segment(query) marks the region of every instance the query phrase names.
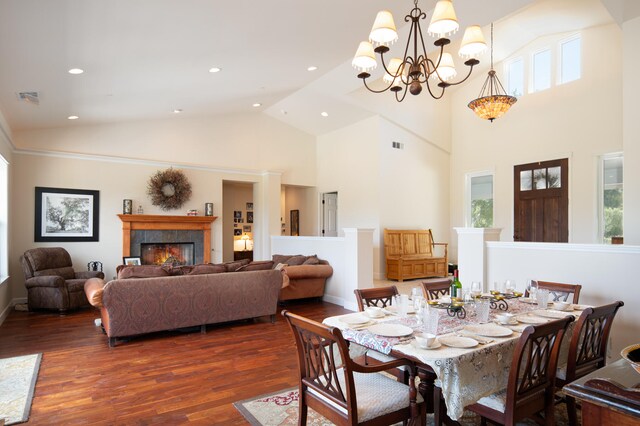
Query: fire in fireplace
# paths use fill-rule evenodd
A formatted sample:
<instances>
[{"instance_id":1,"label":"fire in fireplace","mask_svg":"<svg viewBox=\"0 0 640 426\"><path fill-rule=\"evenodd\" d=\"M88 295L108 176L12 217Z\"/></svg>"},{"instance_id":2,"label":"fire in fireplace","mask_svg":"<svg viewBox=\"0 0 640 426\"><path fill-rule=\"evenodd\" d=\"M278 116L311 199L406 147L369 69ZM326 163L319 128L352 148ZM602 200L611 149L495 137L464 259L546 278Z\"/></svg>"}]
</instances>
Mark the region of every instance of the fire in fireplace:
<instances>
[{"instance_id":1,"label":"fire in fireplace","mask_svg":"<svg viewBox=\"0 0 640 426\"><path fill-rule=\"evenodd\" d=\"M155 265L170 265L174 266L187 265L194 265L195 253L194 242L188 243L141 243L141 258L142 264Z\"/></svg>"}]
</instances>

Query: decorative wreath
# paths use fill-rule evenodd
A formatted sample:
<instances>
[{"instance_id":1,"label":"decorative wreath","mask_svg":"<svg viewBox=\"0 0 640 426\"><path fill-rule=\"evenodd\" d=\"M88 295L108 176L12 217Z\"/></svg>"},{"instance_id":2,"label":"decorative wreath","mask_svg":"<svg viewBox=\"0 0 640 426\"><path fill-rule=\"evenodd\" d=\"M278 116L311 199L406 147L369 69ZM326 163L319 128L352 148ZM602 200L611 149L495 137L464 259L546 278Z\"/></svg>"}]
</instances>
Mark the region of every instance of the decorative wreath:
<instances>
[{"instance_id":1,"label":"decorative wreath","mask_svg":"<svg viewBox=\"0 0 640 426\"><path fill-rule=\"evenodd\" d=\"M150 197L153 205L159 206L164 211L180 208L184 203L190 199L192 193L191 186L186 176L182 171L169 168L169 169L155 173L149 180L147 188L147 193Z\"/></svg>"}]
</instances>

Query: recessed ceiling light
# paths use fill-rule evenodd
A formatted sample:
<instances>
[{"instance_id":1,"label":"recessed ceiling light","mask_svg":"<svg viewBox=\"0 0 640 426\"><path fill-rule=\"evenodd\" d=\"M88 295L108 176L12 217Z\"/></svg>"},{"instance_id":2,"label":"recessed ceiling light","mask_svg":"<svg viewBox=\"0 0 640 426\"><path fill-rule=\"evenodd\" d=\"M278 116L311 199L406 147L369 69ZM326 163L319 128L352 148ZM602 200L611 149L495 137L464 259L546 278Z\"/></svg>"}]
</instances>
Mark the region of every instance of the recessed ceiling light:
<instances>
[{"instance_id":1,"label":"recessed ceiling light","mask_svg":"<svg viewBox=\"0 0 640 426\"><path fill-rule=\"evenodd\" d=\"M251 106L258 108L256 107L259 107L263 104L259 103L255 103Z\"/></svg>"},{"instance_id":2,"label":"recessed ceiling light","mask_svg":"<svg viewBox=\"0 0 640 426\"><path fill-rule=\"evenodd\" d=\"M76 75L78 74L82 74L84 71L84 70L77 68L73 68L68 70L68 73Z\"/></svg>"},{"instance_id":3,"label":"recessed ceiling light","mask_svg":"<svg viewBox=\"0 0 640 426\"><path fill-rule=\"evenodd\" d=\"M174 114L178 114L184 111L181 109L174 109L173 112Z\"/></svg>"},{"instance_id":4,"label":"recessed ceiling light","mask_svg":"<svg viewBox=\"0 0 640 426\"><path fill-rule=\"evenodd\" d=\"M329 115L328 113L323 111L324 112L322 112L319 114L323 117L328 117Z\"/></svg>"},{"instance_id":5,"label":"recessed ceiling light","mask_svg":"<svg viewBox=\"0 0 640 426\"><path fill-rule=\"evenodd\" d=\"M318 69L318 67L316 66L309 66L307 69L307 71L314 71Z\"/></svg>"},{"instance_id":6,"label":"recessed ceiling light","mask_svg":"<svg viewBox=\"0 0 640 426\"><path fill-rule=\"evenodd\" d=\"M79 118L79 117L75 115L68 116L68 119L71 120L75 120Z\"/></svg>"},{"instance_id":7,"label":"recessed ceiling light","mask_svg":"<svg viewBox=\"0 0 640 426\"><path fill-rule=\"evenodd\" d=\"M221 71L221 68L217 67L212 67L214 68L210 68L209 71L211 73L216 73Z\"/></svg>"}]
</instances>

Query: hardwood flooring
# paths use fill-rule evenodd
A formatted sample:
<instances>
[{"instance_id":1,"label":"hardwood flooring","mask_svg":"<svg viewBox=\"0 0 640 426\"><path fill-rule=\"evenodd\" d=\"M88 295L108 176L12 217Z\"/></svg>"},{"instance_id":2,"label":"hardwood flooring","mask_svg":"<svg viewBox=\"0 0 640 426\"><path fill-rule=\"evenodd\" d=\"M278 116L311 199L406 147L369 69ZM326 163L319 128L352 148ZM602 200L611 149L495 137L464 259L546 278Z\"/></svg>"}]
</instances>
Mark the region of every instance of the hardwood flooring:
<instances>
[{"instance_id":1,"label":"hardwood flooring","mask_svg":"<svg viewBox=\"0 0 640 426\"><path fill-rule=\"evenodd\" d=\"M42 352L43 356L28 425L244 425L248 424L233 406L234 402L297 385L297 363L293 337L283 318L279 314L274 325L266 319L256 322L240 322L208 326L206 335L196 329L192 332L164 332L138 337L109 349L106 336L93 324L99 313L93 310L83 310L66 316L44 313L12 312L0 328L0 358ZM319 321L326 317L348 312L340 306L317 302L290 303L285 309Z\"/></svg>"}]
</instances>

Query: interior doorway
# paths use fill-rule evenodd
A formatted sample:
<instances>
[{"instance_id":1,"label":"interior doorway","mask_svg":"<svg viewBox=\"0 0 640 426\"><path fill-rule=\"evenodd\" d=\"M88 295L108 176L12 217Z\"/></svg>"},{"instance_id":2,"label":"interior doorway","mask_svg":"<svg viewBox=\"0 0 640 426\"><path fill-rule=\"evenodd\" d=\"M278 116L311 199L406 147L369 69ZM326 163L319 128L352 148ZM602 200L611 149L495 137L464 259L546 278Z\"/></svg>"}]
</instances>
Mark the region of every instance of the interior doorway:
<instances>
[{"instance_id":1,"label":"interior doorway","mask_svg":"<svg viewBox=\"0 0 640 426\"><path fill-rule=\"evenodd\" d=\"M242 259L253 259L253 245L255 229L254 214L257 214L253 201L253 195L254 183L250 182L223 181L222 232L222 260L225 262Z\"/></svg>"},{"instance_id":2,"label":"interior doorway","mask_svg":"<svg viewBox=\"0 0 640 426\"><path fill-rule=\"evenodd\" d=\"M321 202L322 208L321 218L322 216L321 229L321 236L336 237L338 236L337 218L338 208L338 192L328 192L322 194L322 198Z\"/></svg>"},{"instance_id":3,"label":"interior doorway","mask_svg":"<svg viewBox=\"0 0 640 426\"><path fill-rule=\"evenodd\" d=\"M547 242L568 242L568 159L553 160L514 166L514 241Z\"/></svg>"}]
</instances>

